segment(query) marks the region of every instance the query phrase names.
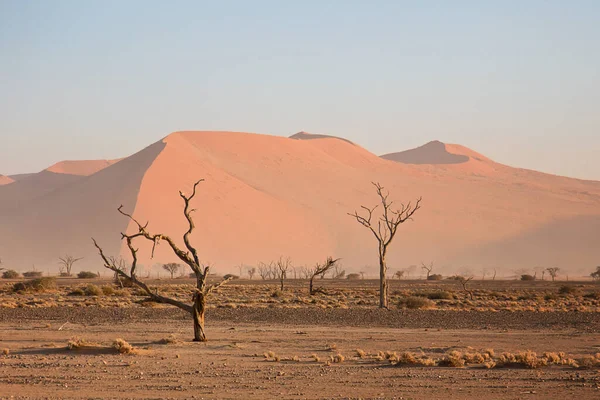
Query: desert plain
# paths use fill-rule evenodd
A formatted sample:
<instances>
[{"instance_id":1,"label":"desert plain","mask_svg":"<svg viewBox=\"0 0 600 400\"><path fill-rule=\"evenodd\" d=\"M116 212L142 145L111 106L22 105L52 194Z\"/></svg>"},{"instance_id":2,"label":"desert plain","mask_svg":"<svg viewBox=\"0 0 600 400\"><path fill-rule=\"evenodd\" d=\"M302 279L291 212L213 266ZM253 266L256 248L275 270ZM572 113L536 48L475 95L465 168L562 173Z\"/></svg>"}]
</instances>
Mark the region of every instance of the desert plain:
<instances>
[{"instance_id":1,"label":"desert plain","mask_svg":"<svg viewBox=\"0 0 600 400\"><path fill-rule=\"evenodd\" d=\"M212 293L206 319L208 342L193 342L191 316L171 306L151 302L136 288L120 288L110 279L56 278L56 285L40 291L15 293L12 288L17 281L4 282L0 292L0 398L31 399L43 398L104 399L272 398L427 399L472 399L484 396L491 399L566 398L596 399L600 394L600 287L593 281L572 282L488 280L468 282L472 297L455 281L390 280L390 310L377 309L377 280L322 279L317 282L323 292L310 297L306 279L288 279L282 292L279 280L235 279ZM186 278L151 280L152 286L183 300L193 292L194 280Z\"/></svg>"}]
</instances>

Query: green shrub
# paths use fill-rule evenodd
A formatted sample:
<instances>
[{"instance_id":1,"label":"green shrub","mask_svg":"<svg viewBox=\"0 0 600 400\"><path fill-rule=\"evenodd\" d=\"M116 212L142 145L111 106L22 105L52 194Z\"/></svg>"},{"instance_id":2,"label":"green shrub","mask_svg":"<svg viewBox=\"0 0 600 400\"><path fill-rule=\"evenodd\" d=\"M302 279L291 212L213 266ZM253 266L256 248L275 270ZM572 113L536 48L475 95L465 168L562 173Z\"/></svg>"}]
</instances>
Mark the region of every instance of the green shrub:
<instances>
[{"instance_id":1,"label":"green shrub","mask_svg":"<svg viewBox=\"0 0 600 400\"><path fill-rule=\"evenodd\" d=\"M98 296L103 295L103 290L99 287L98 286L93 284L89 284L84 290L85 294L88 296Z\"/></svg>"},{"instance_id":2,"label":"green shrub","mask_svg":"<svg viewBox=\"0 0 600 400\"><path fill-rule=\"evenodd\" d=\"M412 296L410 297L404 298L399 301L398 305L403 308L414 309L420 309L433 307L435 304L434 302L424 297Z\"/></svg>"},{"instance_id":3,"label":"green shrub","mask_svg":"<svg viewBox=\"0 0 600 400\"><path fill-rule=\"evenodd\" d=\"M37 278L42 277L42 272L40 271L28 271L23 273L23 277L28 278Z\"/></svg>"},{"instance_id":4,"label":"green shrub","mask_svg":"<svg viewBox=\"0 0 600 400\"><path fill-rule=\"evenodd\" d=\"M15 279L19 277L20 275L17 271L13 270L7 270L2 273L2 278L5 279Z\"/></svg>"},{"instance_id":5,"label":"green shrub","mask_svg":"<svg viewBox=\"0 0 600 400\"><path fill-rule=\"evenodd\" d=\"M13 291L17 292L24 291L42 292L48 290L54 290L57 288L56 281L55 277L42 277L31 280L23 282L16 283L13 287Z\"/></svg>"},{"instance_id":6,"label":"green shrub","mask_svg":"<svg viewBox=\"0 0 600 400\"><path fill-rule=\"evenodd\" d=\"M82 271L78 273L77 276L80 279L89 279L96 278L99 276L95 273L90 271Z\"/></svg>"}]
</instances>

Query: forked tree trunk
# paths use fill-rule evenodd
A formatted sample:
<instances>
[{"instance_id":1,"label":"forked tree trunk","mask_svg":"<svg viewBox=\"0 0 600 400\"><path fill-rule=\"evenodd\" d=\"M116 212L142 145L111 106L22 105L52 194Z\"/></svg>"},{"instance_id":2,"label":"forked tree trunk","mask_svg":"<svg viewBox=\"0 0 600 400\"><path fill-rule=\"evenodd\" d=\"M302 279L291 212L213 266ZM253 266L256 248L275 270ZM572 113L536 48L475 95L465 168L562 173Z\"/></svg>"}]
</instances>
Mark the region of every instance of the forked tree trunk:
<instances>
[{"instance_id":1,"label":"forked tree trunk","mask_svg":"<svg viewBox=\"0 0 600 400\"><path fill-rule=\"evenodd\" d=\"M385 251L380 254L380 303L379 308L388 308L387 282L387 267L385 259Z\"/></svg>"},{"instance_id":2,"label":"forked tree trunk","mask_svg":"<svg viewBox=\"0 0 600 400\"><path fill-rule=\"evenodd\" d=\"M205 316L205 296L202 292L198 291L194 297L194 303L192 312L194 324L194 341L205 342L207 340L204 328Z\"/></svg>"}]
</instances>

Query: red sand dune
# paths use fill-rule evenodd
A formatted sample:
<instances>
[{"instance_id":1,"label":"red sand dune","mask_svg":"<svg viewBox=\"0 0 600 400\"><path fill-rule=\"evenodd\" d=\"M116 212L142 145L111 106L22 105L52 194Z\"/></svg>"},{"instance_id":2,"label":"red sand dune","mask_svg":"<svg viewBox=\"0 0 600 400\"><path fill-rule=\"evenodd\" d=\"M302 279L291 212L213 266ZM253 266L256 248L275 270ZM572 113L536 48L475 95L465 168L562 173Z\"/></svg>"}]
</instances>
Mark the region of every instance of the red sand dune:
<instances>
[{"instance_id":1,"label":"red sand dune","mask_svg":"<svg viewBox=\"0 0 600 400\"><path fill-rule=\"evenodd\" d=\"M0 175L0 186L5 185L7 185L14 182L14 180L8 176Z\"/></svg>"},{"instance_id":2,"label":"red sand dune","mask_svg":"<svg viewBox=\"0 0 600 400\"><path fill-rule=\"evenodd\" d=\"M534 267L534 261L572 271L588 271L597 264L598 222L600 215L600 182L577 180L508 167L494 162L462 146L437 144L437 153L468 157L462 163L403 163L383 159L348 141L326 136L305 140L236 132L176 132L132 156L9 210L0 204L0 236L0 253L7 264L24 269L35 263L39 267L55 267L57 256L66 253L85 258L79 266L99 270L101 266L90 239L93 235L110 253L127 255L118 233L128 222L115 209L121 204L152 231L168 234L180 241L186 227L179 190L189 192L195 179L204 178L194 202L197 229L192 237L202 260L214 263L218 271L230 272L241 263L250 265L288 255L296 265L310 265L331 255L342 258L347 271L374 271L377 260L376 244L371 234L346 214L364 205L375 205L378 201L370 181L378 181L390 190L392 199L403 203L423 196L423 208L401 228L389 256L390 268L395 270L425 261L435 261L440 272L449 272L466 268L495 267L501 272L523 267ZM139 241L140 259L146 265L175 260L164 243L159 245L155 260L148 259L150 245ZM573 232L586 232L587 239L575 240Z\"/></svg>"},{"instance_id":3,"label":"red sand dune","mask_svg":"<svg viewBox=\"0 0 600 400\"><path fill-rule=\"evenodd\" d=\"M121 160L117 159L115 160L68 160L59 162L46 169L46 171L57 173L84 176L88 176L93 174Z\"/></svg>"}]
</instances>

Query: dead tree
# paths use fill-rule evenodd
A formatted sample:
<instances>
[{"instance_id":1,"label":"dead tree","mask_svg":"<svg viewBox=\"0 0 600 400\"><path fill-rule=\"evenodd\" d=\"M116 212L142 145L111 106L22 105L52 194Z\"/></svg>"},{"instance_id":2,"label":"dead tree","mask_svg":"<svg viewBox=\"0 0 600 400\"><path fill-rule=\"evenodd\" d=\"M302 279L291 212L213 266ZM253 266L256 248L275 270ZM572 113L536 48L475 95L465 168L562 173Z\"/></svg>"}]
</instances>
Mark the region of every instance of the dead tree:
<instances>
[{"instance_id":1,"label":"dead tree","mask_svg":"<svg viewBox=\"0 0 600 400\"><path fill-rule=\"evenodd\" d=\"M333 268L334 268L339 259L334 260L329 256L324 264L317 263L310 273L309 284L309 294L312 296L318 293L325 293L322 288L314 288L314 280L316 276L319 276L328 272Z\"/></svg>"},{"instance_id":2,"label":"dead tree","mask_svg":"<svg viewBox=\"0 0 600 400\"><path fill-rule=\"evenodd\" d=\"M60 268L60 275L63 276L72 276L72 268L75 263L80 260L84 258L83 257L79 258L76 258L70 255L66 255L63 257L59 257L59 262L62 266Z\"/></svg>"},{"instance_id":3,"label":"dead tree","mask_svg":"<svg viewBox=\"0 0 600 400\"><path fill-rule=\"evenodd\" d=\"M425 270L426 272L426 279L429 280L430 275L432 271L434 264L432 261L429 265L427 265L423 262L421 262L421 268Z\"/></svg>"},{"instance_id":4,"label":"dead tree","mask_svg":"<svg viewBox=\"0 0 600 400\"><path fill-rule=\"evenodd\" d=\"M171 279L173 279L176 272L180 269L181 265L177 263L166 263L168 264L163 264L162 267L165 270L170 273Z\"/></svg>"},{"instance_id":5,"label":"dead tree","mask_svg":"<svg viewBox=\"0 0 600 400\"><path fill-rule=\"evenodd\" d=\"M292 266L291 261L289 257L284 259L282 255L276 263L275 262L276 271L276 275L280 282L280 290L283 291L284 289L284 282L287 277L287 273L288 271L291 267Z\"/></svg>"},{"instance_id":6,"label":"dead tree","mask_svg":"<svg viewBox=\"0 0 600 400\"><path fill-rule=\"evenodd\" d=\"M101 247L92 239L97 248L106 268L110 269L120 276L128 279L134 284L143 290L152 301L172 305L190 313L193 317L194 335L194 341L207 341L204 325L205 321L206 299L210 293L228 281L228 278L212 285L206 285L210 267L201 264L196 248L190 243L190 237L195 227L192 214L195 210L190 208L190 202L196 194L197 186L203 179L194 183L192 194L188 196L180 191L179 195L184 200L184 208L183 212L189 226L188 230L182 235L186 250L180 248L171 237L164 234L153 234L148 231L148 223L142 225L130 214L124 212L122 204L117 211L127 217L137 225L137 233L131 234L121 233L121 238L125 240L133 259L129 271L121 271L104 253ZM143 238L153 243L151 257L153 257L155 248L161 241L165 241L180 260L190 267L196 278L196 288L192 297L192 305L159 294L157 289L152 290L147 284L138 279L136 271L138 249L134 248L133 241L138 238Z\"/></svg>"},{"instance_id":7,"label":"dead tree","mask_svg":"<svg viewBox=\"0 0 600 400\"><path fill-rule=\"evenodd\" d=\"M387 279L387 270L386 257L389 246L396 234L399 225L409 220L420 207L421 199L420 197L413 206L410 202L406 205L402 204L399 209L392 209L393 202L388 200L389 194L379 183L373 183L380 200L382 208L382 214L375 222L373 219L373 213L378 205L371 208L361 206L366 215L359 215L357 211L347 214L353 217L362 225L370 230L377 240L380 271L380 308L388 308Z\"/></svg>"},{"instance_id":8,"label":"dead tree","mask_svg":"<svg viewBox=\"0 0 600 400\"><path fill-rule=\"evenodd\" d=\"M552 279L552 281L555 281L556 276L557 276L560 269L561 268L553 267L551 267L546 269L547 273L548 272Z\"/></svg>"},{"instance_id":9,"label":"dead tree","mask_svg":"<svg viewBox=\"0 0 600 400\"><path fill-rule=\"evenodd\" d=\"M247 273L249 277L250 280L252 280L257 271L256 267L247 267Z\"/></svg>"},{"instance_id":10,"label":"dead tree","mask_svg":"<svg viewBox=\"0 0 600 400\"><path fill-rule=\"evenodd\" d=\"M471 300L473 300L473 291L469 290L467 286L470 281L473 280L473 275L468 278L462 276L458 276L456 279L461 285L464 292L468 294Z\"/></svg>"}]
</instances>

